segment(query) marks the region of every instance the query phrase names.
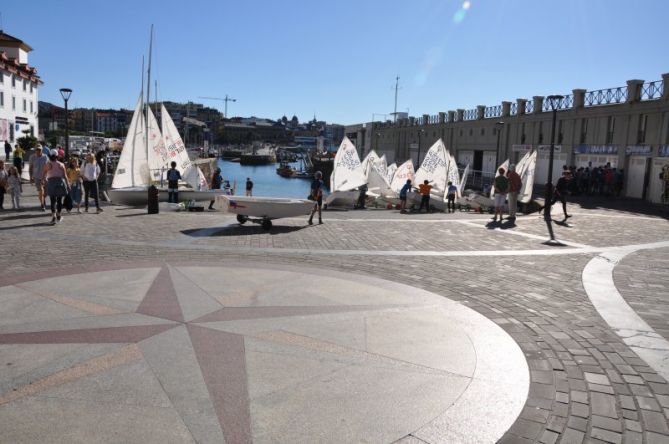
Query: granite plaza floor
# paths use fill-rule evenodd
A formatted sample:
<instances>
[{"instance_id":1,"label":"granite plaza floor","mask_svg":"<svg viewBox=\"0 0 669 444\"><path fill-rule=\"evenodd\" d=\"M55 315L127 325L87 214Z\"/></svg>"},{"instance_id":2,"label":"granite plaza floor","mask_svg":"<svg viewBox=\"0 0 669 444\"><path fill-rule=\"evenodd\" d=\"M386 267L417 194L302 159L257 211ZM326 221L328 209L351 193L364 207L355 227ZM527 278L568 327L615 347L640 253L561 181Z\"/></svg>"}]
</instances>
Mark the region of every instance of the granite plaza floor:
<instances>
[{"instance_id":1,"label":"granite plaza floor","mask_svg":"<svg viewBox=\"0 0 669 444\"><path fill-rule=\"evenodd\" d=\"M456 443L460 442L669 443L669 225L665 217L587 205L571 207L570 224L554 227L565 247L546 247L545 223L536 215L521 216L515 225L489 226L489 216L471 213L404 215L384 210L324 212L324 225L306 226L306 218L279 220L269 233L256 226L238 226L231 215L216 212L147 214L142 210L107 205L103 213L66 214L62 223L51 227L27 184L26 210L0 212L0 235L5 250L0 261L0 442L196 442L257 443L292 442Z\"/></svg>"}]
</instances>

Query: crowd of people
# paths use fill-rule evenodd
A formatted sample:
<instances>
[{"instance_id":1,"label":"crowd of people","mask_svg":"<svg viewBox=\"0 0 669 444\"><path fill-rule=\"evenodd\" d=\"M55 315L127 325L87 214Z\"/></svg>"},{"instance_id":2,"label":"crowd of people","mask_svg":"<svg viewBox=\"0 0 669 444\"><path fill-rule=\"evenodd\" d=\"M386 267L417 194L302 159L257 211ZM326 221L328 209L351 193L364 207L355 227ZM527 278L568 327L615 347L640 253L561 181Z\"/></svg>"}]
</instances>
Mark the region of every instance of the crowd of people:
<instances>
[{"instance_id":1,"label":"crowd of people","mask_svg":"<svg viewBox=\"0 0 669 444\"><path fill-rule=\"evenodd\" d=\"M5 163L0 160L0 209L4 209L4 200L5 194L10 194L12 202L12 209L20 209L21 197L23 190L21 178L24 169L27 167L30 183L35 187L41 211L47 212L47 197L53 226L61 222L64 209L68 214L76 207L77 212L81 212L82 201L84 205L84 211L88 213L90 200L94 201L97 213L101 212L98 183L101 178L102 170L95 155L91 153L86 153L81 160L78 156L70 156L67 160L64 151L61 146L54 149L39 144L33 148L27 162L24 161L25 151L17 144L13 151L9 142L5 140L5 160L8 161L11 153L13 159L11 167L6 168Z\"/></svg>"}]
</instances>

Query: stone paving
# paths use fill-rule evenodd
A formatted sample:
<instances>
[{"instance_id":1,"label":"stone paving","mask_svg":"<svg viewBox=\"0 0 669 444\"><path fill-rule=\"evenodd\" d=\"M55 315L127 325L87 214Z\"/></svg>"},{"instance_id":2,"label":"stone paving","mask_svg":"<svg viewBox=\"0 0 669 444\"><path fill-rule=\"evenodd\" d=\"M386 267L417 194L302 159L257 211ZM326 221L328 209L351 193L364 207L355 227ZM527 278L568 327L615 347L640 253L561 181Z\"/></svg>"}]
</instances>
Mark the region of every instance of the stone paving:
<instances>
[{"instance_id":1,"label":"stone paving","mask_svg":"<svg viewBox=\"0 0 669 444\"><path fill-rule=\"evenodd\" d=\"M2 285L14 285L43 276L67 275L103 269L129 269L144 265L154 267L161 263L176 267L213 266L231 267L243 263L259 267L307 268L323 274L341 272L351 280L372 277L432 292L484 316L508 333L522 351L529 370L529 388L521 411L499 442L556 442L669 443L669 384L603 318L584 289L582 272L599 253L627 247L630 253L614 266L611 281L633 310L667 340L669 239L668 221L663 217L601 208L571 207L570 226L556 226L556 236L568 244L563 247L545 247L545 224L536 214L519 218L515 227L489 227L488 216L468 213L419 215L402 215L386 210L325 212L323 226L307 227L302 219L278 220L269 234L256 227L237 227L232 216L216 213L164 213L149 216L138 210L107 206L102 214L67 215L59 226L47 226L49 217L33 209L17 213L6 211L0 215L0 232L6 252L0 261L5 273ZM419 427L397 442L478 442L475 434L448 440L437 433L421 434ZM28 424L52 410L37 406L40 396L28 392L20 402L30 404L21 420ZM134 362L136 350L128 349L115 355L114 350L100 346L88 356L106 356L114 362ZM6 398L8 386L31 380L29 369L13 369L0 394ZM163 441L187 442L196 438L187 427ZM26 306L21 309L39 323L50 318L35 307ZM335 435L319 441L354 442L342 424L338 440ZM90 310L107 308L102 300L86 300ZM271 441L265 434L252 434L256 442ZM60 296L51 302L61 305L74 302ZM8 406L0 406L0 422L9 420L2 414ZM131 422L132 410L118 420ZM63 439L56 427L52 441ZM129 441L147 439L140 432ZM23 436L23 442L35 442L34 436ZM91 425L83 418L81 433ZM81 441L81 436L70 435L70 442ZM457 421L467 422L466 411ZM81 297L68 296L81 304ZM73 365L71 372L84 371ZM373 442L389 442L384 437ZM101 427L101 433L114 433ZM109 365L106 361L90 365Z\"/></svg>"}]
</instances>

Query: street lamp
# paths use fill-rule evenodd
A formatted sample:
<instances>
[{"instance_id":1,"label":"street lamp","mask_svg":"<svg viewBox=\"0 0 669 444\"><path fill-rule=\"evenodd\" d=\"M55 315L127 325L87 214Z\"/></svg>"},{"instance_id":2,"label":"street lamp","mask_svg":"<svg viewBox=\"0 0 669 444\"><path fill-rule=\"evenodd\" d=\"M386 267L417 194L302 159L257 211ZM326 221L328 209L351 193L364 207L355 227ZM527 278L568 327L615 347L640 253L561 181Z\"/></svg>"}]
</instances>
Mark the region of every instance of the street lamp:
<instances>
[{"instance_id":1,"label":"street lamp","mask_svg":"<svg viewBox=\"0 0 669 444\"><path fill-rule=\"evenodd\" d=\"M546 223L550 238L545 244L548 245L558 246L563 244L555 240L552 224L551 210L553 193L553 186L552 182L553 178L553 173L555 132L557 115L557 111L560 107L564 97L561 95L551 95L547 97L553 113L552 119L551 140L548 171L548 177L545 190L544 219Z\"/></svg>"},{"instance_id":2,"label":"street lamp","mask_svg":"<svg viewBox=\"0 0 669 444\"><path fill-rule=\"evenodd\" d=\"M69 122L68 105L68 101L72 93L72 89L68 88L61 88L60 91L62 97L64 101L65 109L65 159L69 159Z\"/></svg>"},{"instance_id":3,"label":"street lamp","mask_svg":"<svg viewBox=\"0 0 669 444\"><path fill-rule=\"evenodd\" d=\"M495 164L494 166L496 169L499 164L500 137L502 129L505 123L504 121L499 121L495 123L495 125L497 132L497 140L496 151ZM495 174L495 172L492 173Z\"/></svg>"},{"instance_id":4,"label":"street lamp","mask_svg":"<svg viewBox=\"0 0 669 444\"><path fill-rule=\"evenodd\" d=\"M417 164L415 165L419 166L420 165L420 161L421 143L421 137L425 132L425 130L424 129L420 129L418 132L418 149Z\"/></svg>"}]
</instances>

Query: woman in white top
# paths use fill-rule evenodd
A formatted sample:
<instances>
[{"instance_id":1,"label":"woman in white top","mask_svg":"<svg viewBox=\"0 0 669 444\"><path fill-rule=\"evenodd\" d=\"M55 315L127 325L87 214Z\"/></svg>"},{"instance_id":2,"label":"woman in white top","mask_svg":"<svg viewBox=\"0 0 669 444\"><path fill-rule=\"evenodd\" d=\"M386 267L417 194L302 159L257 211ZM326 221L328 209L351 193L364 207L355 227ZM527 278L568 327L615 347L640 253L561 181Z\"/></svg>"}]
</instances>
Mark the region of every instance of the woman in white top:
<instances>
[{"instance_id":1,"label":"woman in white top","mask_svg":"<svg viewBox=\"0 0 669 444\"><path fill-rule=\"evenodd\" d=\"M66 169L63 163L57 160L58 152L53 148L50 152L49 159L45 167L46 193L50 199L52 218L51 223L55 225L62 220L61 214L63 203L63 199L68 193L70 187L66 172Z\"/></svg>"},{"instance_id":2,"label":"woman in white top","mask_svg":"<svg viewBox=\"0 0 669 444\"><path fill-rule=\"evenodd\" d=\"M81 174L83 178L85 211L88 212L89 202L89 195L91 195L94 199L96 207L98 213L102 212L99 203L99 197L97 180L100 174L100 168L96 161L95 156L90 152L86 157L86 159L81 169Z\"/></svg>"}]
</instances>

